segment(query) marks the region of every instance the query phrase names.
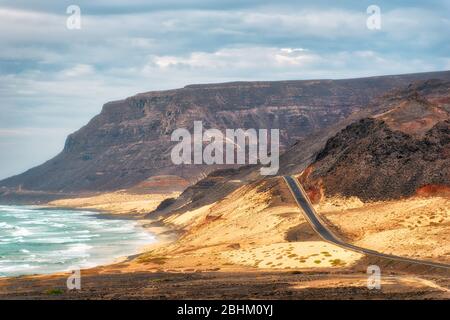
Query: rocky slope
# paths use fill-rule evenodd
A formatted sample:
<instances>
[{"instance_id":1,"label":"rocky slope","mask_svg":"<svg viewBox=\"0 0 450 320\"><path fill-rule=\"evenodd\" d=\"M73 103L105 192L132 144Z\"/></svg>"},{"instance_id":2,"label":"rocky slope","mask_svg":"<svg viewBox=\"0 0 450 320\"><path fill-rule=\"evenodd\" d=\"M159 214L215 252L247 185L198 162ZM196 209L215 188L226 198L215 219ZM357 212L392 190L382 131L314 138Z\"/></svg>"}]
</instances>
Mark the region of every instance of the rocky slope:
<instances>
[{"instance_id":1,"label":"rocky slope","mask_svg":"<svg viewBox=\"0 0 450 320\"><path fill-rule=\"evenodd\" d=\"M315 201L319 200L324 196L324 192L322 176L328 176L331 181L333 172L320 173L321 163L317 164L320 168L310 175L315 164L310 166L317 158L319 154L324 154L334 141L337 145L328 153L329 161L335 163L340 162L338 147L347 148L350 143L359 144L358 130L354 133L351 128L362 127L365 131L367 137L376 139L376 130L367 127L367 123L377 123L387 130L395 132L388 135L399 134L408 139L423 139L425 132L440 122L448 119L448 110L450 105L449 82L441 80L427 80L413 83L402 89L392 91L375 100L362 110L351 115L345 119L298 141L287 150L280 158L280 175L296 175L306 169L301 181L308 187L311 196ZM195 184L185 189L181 195L157 213L161 214L177 211L190 210L218 201L240 187L262 178L259 174L259 166L246 166L236 169L216 170ZM438 185L428 185L416 191L421 194L440 193L447 192ZM356 152L354 162L349 163L348 167L359 165L358 158L365 152L373 152L365 149L365 144L360 150L352 149L347 153ZM355 195L351 182L352 172L347 172L349 176L343 179L348 185L349 191L346 195ZM339 194L339 179L335 179L334 193L328 195ZM343 131L348 135L345 139L338 139ZM386 171L378 171L378 175L386 174ZM363 183L359 188L367 188ZM389 140L382 143L390 144ZM362 191L358 190L360 196ZM408 133L414 136L409 137Z\"/></svg>"},{"instance_id":2,"label":"rocky slope","mask_svg":"<svg viewBox=\"0 0 450 320\"><path fill-rule=\"evenodd\" d=\"M423 83L418 86L413 86L387 99L391 109L375 116L363 119L350 125L328 141L313 163L303 173L300 178L312 198L317 201L326 196L342 195L347 197L356 196L363 200L384 200L405 197L424 192L446 192L450 187L450 102L450 82L442 82Z\"/></svg>"},{"instance_id":3,"label":"rocky slope","mask_svg":"<svg viewBox=\"0 0 450 320\"><path fill-rule=\"evenodd\" d=\"M205 128L281 128L281 142L284 149L298 140L332 126L362 109L381 94L394 88L400 88L414 81L433 78L450 79L450 72L441 72L344 80L285 81L277 82L240 82L223 84L193 85L181 89L140 94L120 101L110 102L104 105L101 113L82 128L68 137L63 151L53 159L22 174L1 181L0 186L10 190L19 187L23 190L40 190L56 192L75 192L97 190L113 190L130 187L153 176L166 175L176 175L192 183L218 166L174 166L170 159L170 151L174 143L170 141L170 135L176 128L186 128L192 131L193 121L202 120Z\"/></svg>"}]
</instances>

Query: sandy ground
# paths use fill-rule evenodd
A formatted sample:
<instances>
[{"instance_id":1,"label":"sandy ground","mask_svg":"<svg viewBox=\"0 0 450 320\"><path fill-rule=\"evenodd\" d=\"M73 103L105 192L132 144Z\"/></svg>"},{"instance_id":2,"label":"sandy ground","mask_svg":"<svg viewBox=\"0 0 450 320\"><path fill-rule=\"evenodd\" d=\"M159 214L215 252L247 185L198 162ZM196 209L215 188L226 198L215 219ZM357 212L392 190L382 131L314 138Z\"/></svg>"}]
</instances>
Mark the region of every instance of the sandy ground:
<instances>
[{"instance_id":1,"label":"sandy ground","mask_svg":"<svg viewBox=\"0 0 450 320\"><path fill-rule=\"evenodd\" d=\"M180 273L154 272L142 272L124 273L116 272L102 273L95 270L82 273L81 290L68 291L65 286L67 275L42 278L23 278L12 280L0 280L0 299L240 299L383 299L450 299L448 289L439 284L437 280L423 277L413 277L405 275L390 275L381 279L381 289L367 289L367 277L364 273L344 274L304 272L187 272Z\"/></svg>"},{"instance_id":2,"label":"sandy ground","mask_svg":"<svg viewBox=\"0 0 450 320\"><path fill-rule=\"evenodd\" d=\"M373 298L405 299L448 298L450 283L448 275L392 262L375 260L321 241L305 220L282 179L273 178L240 187L219 201L162 217L149 217L141 223L158 238L159 242L146 248L145 253L129 258L123 262L82 271L85 286L81 293L66 292L65 286L66 274L0 279L0 298L69 298L162 298L227 298L231 299L252 298L338 299ZM447 261L444 254L448 254L448 211L450 207L447 198L417 198L385 203L364 204L357 199L329 199L316 208L341 236L356 244L381 251L408 256L432 257L435 261ZM114 213L142 215L153 210L160 201L175 194L131 194L124 191L84 198L54 201L52 205L109 211ZM375 292L367 289L367 265L379 264L383 271L383 290Z\"/></svg>"},{"instance_id":3,"label":"sandy ground","mask_svg":"<svg viewBox=\"0 0 450 320\"><path fill-rule=\"evenodd\" d=\"M160 222L180 232L180 236L176 241L154 248L138 258L138 262L145 263L158 262L163 271L184 270L199 270L222 269L238 271L244 269L271 270L341 268L355 264L363 256L322 241L309 226L293 200L287 187L277 179L271 179L266 181L241 187L218 202L171 215Z\"/></svg>"},{"instance_id":4,"label":"sandy ground","mask_svg":"<svg viewBox=\"0 0 450 320\"><path fill-rule=\"evenodd\" d=\"M143 194L131 193L125 190L117 191L118 192L105 193L88 197L84 197L68 199L56 200L48 203L49 206L74 208L81 209L96 210L106 212L112 214L141 215L147 214L155 209L161 201L167 198L176 198L179 194L179 192L175 192L163 194Z\"/></svg>"},{"instance_id":5,"label":"sandy ground","mask_svg":"<svg viewBox=\"0 0 450 320\"><path fill-rule=\"evenodd\" d=\"M284 243L277 243L254 248L239 250L235 252L225 252L223 255L233 263L257 267L258 268L279 268L290 269L311 268L340 267L352 264L361 258L361 254L351 252L322 241L304 241L306 242Z\"/></svg>"},{"instance_id":6,"label":"sandy ground","mask_svg":"<svg viewBox=\"0 0 450 320\"><path fill-rule=\"evenodd\" d=\"M365 204L355 198L349 199L341 199L337 198L329 199L314 207L337 232L349 241L359 246L373 249L381 252L415 258L426 259L439 262L450 263L450 198L442 197L414 197L406 199L391 201L369 203Z\"/></svg>"}]
</instances>

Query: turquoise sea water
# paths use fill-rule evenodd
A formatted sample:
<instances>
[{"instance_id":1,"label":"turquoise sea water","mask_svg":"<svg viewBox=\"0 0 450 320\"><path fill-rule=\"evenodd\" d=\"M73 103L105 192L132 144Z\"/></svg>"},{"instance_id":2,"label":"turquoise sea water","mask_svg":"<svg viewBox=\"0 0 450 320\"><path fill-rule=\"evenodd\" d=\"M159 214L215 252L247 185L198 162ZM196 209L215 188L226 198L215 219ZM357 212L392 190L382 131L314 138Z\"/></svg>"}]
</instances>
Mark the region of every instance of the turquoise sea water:
<instances>
[{"instance_id":1,"label":"turquoise sea water","mask_svg":"<svg viewBox=\"0 0 450 320\"><path fill-rule=\"evenodd\" d=\"M50 273L71 270L76 267L85 268L110 263L119 257L137 253L140 247L154 241L154 237L139 226L136 221L120 219L108 219L96 217L96 213L86 211L45 209L29 206L0 206L0 277L21 275Z\"/></svg>"}]
</instances>

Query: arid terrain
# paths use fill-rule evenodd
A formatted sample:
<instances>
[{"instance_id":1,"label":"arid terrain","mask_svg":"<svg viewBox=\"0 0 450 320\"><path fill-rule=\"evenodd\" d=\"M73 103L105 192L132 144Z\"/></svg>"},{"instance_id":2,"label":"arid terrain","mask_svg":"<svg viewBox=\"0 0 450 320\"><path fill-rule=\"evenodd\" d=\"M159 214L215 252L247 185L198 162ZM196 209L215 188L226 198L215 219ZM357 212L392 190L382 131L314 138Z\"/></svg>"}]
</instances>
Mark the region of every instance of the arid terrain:
<instances>
[{"instance_id":1,"label":"arid terrain","mask_svg":"<svg viewBox=\"0 0 450 320\"><path fill-rule=\"evenodd\" d=\"M144 253L116 264L82 271L83 290L69 293L65 288L66 275L32 276L0 280L0 298L21 298L58 299L87 298L91 299L130 298L134 299L209 298L331 299L385 298L399 299L450 298L450 285L448 272L369 257L337 247L321 240L303 217L281 178L274 178L238 188L225 199L178 215L151 217L142 221L149 230L159 235L161 242L146 249ZM448 262L448 246L437 244L448 244L448 231L449 199L438 197L428 197L381 203L365 204L357 199L330 199L319 204L316 208L336 231L350 242L379 251L434 261ZM367 289L367 265L378 264L382 271L382 290ZM122 213L140 212L135 206L131 212L128 202L123 202ZM429 223L442 220L440 228L433 228ZM98 196L100 206L103 200Z\"/></svg>"},{"instance_id":2,"label":"arid terrain","mask_svg":"<svg viewBox=\"0 0 450 320\"><path fill-rule=\"evenodd\" d=\"M179 195L181 190L187 186L187 182L177 177L171 176L154 177L137 185L133 188L98 194L85 197L79 197L57 200L48 202L48 205L56 207L63 207L83 209L105 212L117 215L126 215L136 217L143 216L156 209L161 202L168 198L175 198Z\"/></svg>"},{"instance_id":3,"label":"arid terrain","mask_svg":"<svg viewBox=\"0 0 450 320\"><path fill-rule=\"evenodd\" d=\"M450 263L450 236L449 232L450 212L450 197L413 197L408 199L374 202L365 204L358 200L331 199L317 205L317 210L342 234L351 242L362 247L369 247L378 251L402 256Z\"/></svg>"},{"instance_id":4,"label":"arid terrain","mask_svg":"<svg viewBox=\"0 0 450 320\"><path fill-rule=\"evenodd\" d=\"M83 289L77 293L65 290L66 274L31 276L0 279L0 298L81 299L150 298L154 299L197 298L338 299L450 299L450 269L365 254L323 240L312 227L281 176L260 177L258 166L234 167L212 171L197 168L188 175L184 166L178 173L164 166L158 175L152 175L154 168L126 171L120 180L111 181L121 187L109 192L108 175L98 174L98 179L86 180L83 175L99 169L87 165L73 188L79 188L89 181L89 187L81 193L70 192L54 183L54 176L43 182L44 192L54 192L50 200L39 203L54 207L83 208L140 220L141 224L158 237L159 242L142 249L142 253L125 259L119 263L82 271ZM393 80L382 79L379 90L384 92L370 103L354 97L349 98L352 102L334 115L335 119L326 125L312 121L318 114L308 119L318 127L301 137L295 132L285 140L286 149L280 160L280 173L295 176L304 187L318 214L332 231L347 243L386 254L450 265L450 84L445 71L443 79L414 82L404 87L391 85ZM176 116L168 115L165 129L187 120L172 103L181 92L144 93L126 101L134 120L125 119L123 114L117 111L125 102L111 103L94 121L117 133L121 144L135 147L136 121L144 121L136 110L150 117L154 102L158 106L163 100ZM86 130L94 130L89 125L69 138L63 153L51 161L62 171L65 165L58 162L66 156L69 162L90 161L90 158L74 160L73 156L87 145L81 142ZM16 195L33 190L11 190L10 186L20 183L32 188L35 175L46 175L49 163L7 180L4 195ZM254 84L258 90L269 90L268 100L284 91L295 92L317 84L302 81L300 87L290 88L291 83L280 83L276 90L264 83ZM191 87L180 90L199 100L198 90L229 90L237 86L243 91L244 101L251 100L241 83L223 87ZM370 264L381 268L381 289L369 290L367 268ZM103 157L118 146L105 138L112 133L102 132L101 150L96 156ZM283 119L292 118L292 126L303 126L298 109L290 109ZM102 123L105 117L114 122L131 121L123 136L118 128ZM336 87L332 83L329 100L336 104ZM346 83L366 91L366 84ZM252 126L261 119L253 114ZM119 168L108 162L112 173ZM394 89L386 93L381 89L386 86ZM101 185L94 193L87 189ZM69 172L63 179L69 179L74 172ZM217 104L224 102L215 95ZM367 108L362 108L359 103L367 103ZM135 176L137 171L146 177ZM278 106L276 113L285 107Z\"/></svg>"}]
</instances>

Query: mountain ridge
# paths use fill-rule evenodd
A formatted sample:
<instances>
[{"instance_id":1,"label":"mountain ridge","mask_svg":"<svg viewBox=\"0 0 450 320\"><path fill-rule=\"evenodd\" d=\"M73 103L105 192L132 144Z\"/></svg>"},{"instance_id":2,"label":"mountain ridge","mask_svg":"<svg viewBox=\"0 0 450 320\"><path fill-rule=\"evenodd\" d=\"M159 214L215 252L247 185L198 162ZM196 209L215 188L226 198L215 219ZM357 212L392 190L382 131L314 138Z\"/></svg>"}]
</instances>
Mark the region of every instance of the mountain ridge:
<instances>
[{"instance_id":1,"label":"mountain ridge","mask_svg":"<svg viewBox=\"0 0 450 320\"><path fill-rule=\"evenodd\" d=\"M251 82L235 82L223 84L192 85L179 89L141 93L125 99L106 103L99 114L77 131L68 136L63 151L48 161L21 174L0 181L0 187L61 192L104 191L130 187L153 176L174 174L193 183L210 172L225 167L220 165L174 166L170 161L170 151L174 143L170 141L170 134L174 129L184 127L191 131L194 120L202 120L205 128L280 128L282 150L286 149L297 141L337 123L362 110L372 101L389 90L400 89L416 81L434 78L450 80L450 71L441 72L335 80L302 80Z\"/></svg>"},{"instance_id":2,"label":"mountain ridge","mask_svg":"<svg viewBox=\"0 0 450 320\"><path fill-rule=\"evenodd\" d=\"M420 95L416 88L409 92L405 91L403 96L395 96L396 104L390 105L391 109L383 113L362 119L349 125L327 141L325 147L318 153L313 162L299 177L313 200L317 202L327 197L338 196L350 197L354 195L364 201L372 201L396 199L432 192L443 192L450 189L450 111L450 82L441 81L439 85L426 92L426 96Z\"/></svg>"}]
</instances>

